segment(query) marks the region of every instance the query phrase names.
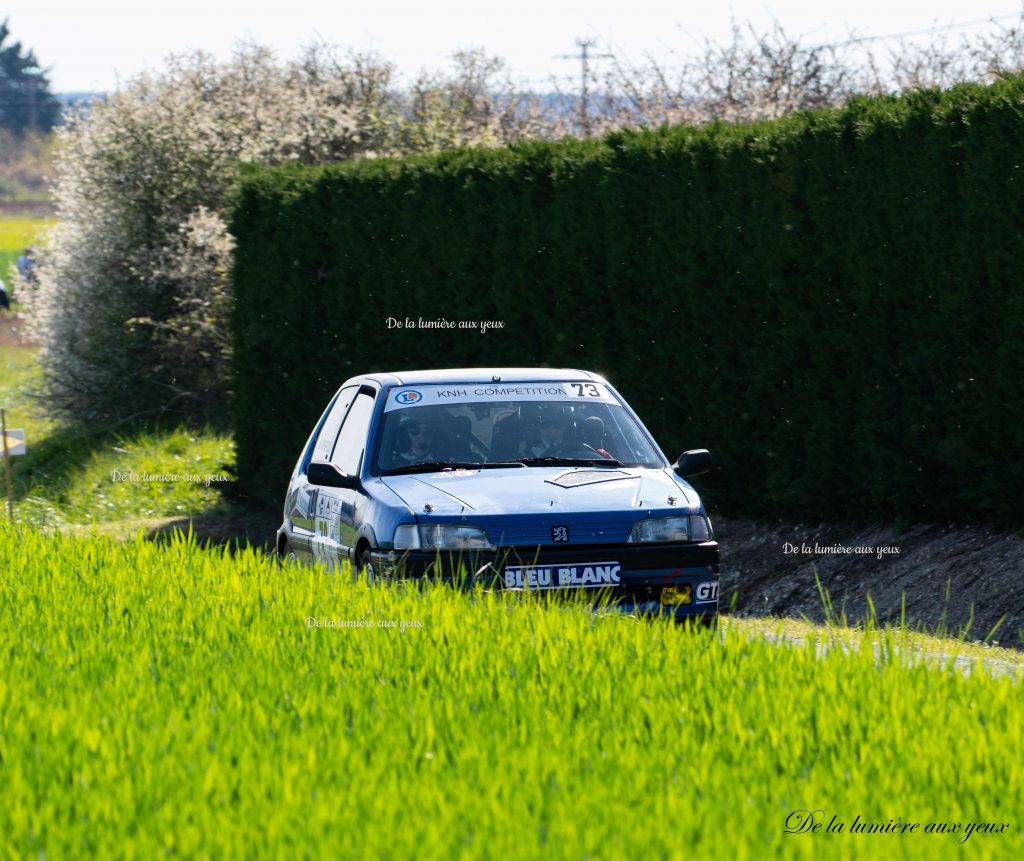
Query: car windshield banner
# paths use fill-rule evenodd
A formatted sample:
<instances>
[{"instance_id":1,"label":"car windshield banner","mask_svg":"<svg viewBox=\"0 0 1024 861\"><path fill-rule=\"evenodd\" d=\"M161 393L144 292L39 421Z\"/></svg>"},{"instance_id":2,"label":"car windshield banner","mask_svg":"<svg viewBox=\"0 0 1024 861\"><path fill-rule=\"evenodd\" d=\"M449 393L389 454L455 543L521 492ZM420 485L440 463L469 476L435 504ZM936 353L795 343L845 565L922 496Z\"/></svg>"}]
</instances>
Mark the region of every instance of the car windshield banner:
<instances>
[{"instance_id":1,"label":"car windshield banner","mask_svg":"<svg viewBox=\"0 0 1024 861\"><path fill-rule=\"evenodd\" d=\"M389 393L385 411L431 405L485 402L546 401L569 402L601 402L617 404L617 400L611 395L604 384L587 382L540 382L536 383L521 383L463 384L436 386L406 386L393 389Z\"/></svg>"}]
</instances>

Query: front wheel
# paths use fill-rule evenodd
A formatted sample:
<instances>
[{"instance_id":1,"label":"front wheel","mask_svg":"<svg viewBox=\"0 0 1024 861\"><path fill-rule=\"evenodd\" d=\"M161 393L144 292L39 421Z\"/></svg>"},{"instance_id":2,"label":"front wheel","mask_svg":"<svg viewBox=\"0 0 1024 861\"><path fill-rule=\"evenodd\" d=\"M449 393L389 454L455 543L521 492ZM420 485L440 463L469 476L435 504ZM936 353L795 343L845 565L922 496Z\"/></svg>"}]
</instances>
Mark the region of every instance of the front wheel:
<instances>
[{"instance_id":1,"label":"front wheel","mask_svg":"<svg viewBox=\"0 0 1024 861\"><path fill-rule=\"evenodd\" d=\"M360 573L367 585L373 585L376 581L376 573L374 565L371 558L371 551L369 547L365 547L358 555L357 560L357 568L354 574L354 581L358 582Z\"/></svg>"}]
</instances>

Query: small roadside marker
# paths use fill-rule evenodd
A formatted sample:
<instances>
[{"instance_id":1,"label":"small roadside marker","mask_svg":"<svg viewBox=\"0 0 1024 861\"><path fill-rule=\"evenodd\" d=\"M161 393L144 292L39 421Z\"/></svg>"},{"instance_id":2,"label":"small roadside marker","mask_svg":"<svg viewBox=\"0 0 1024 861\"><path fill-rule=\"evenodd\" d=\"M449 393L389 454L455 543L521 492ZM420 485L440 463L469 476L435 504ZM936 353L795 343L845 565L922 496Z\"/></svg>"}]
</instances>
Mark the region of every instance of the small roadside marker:
<instances>
[{"instance_id":1,"label":"small roadside marker","mask_svg":"<svg viewBox=\"0 0 1024 861\"><path fill-rule=\"evenodd\" d=\"M6 415L4 409L0 409L0 448L2 446L6 484L8 516L13 521L13 488L10 458L17 455L25 455L27 451L24 429L14 429L8 430L6 426Z\"/></svg>"}]
</instances>

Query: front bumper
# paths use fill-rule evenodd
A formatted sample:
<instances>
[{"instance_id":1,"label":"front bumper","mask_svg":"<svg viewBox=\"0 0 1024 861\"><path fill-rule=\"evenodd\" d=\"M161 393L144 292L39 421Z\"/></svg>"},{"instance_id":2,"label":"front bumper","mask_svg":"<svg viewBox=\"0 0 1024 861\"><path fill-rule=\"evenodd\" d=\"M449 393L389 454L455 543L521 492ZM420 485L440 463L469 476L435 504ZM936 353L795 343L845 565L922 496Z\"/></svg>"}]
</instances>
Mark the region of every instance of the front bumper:
<instances>
[{"instance_id":1,"label":"front bumper","mask_svg":"<svg viewBox=\"0 0 1024 861\"><path fill-rule=\"evenodd\" d=\"M719 548L716 541L685 544L598 544L570 547L553 546L501 548L487 551L375 551L370 558L376 571L386 577L403 578L432 578L471 587L479 583L489 588L507 588L553 596L585 592L608 602L608 606L625 613L669 616L679 620L713 622L719 613ZM587 566L603 566L606 570L613 562L619 569L612 575L618 581L610 585L560 586L560 581L587 580Z\"/></svg>"}]
</instances>

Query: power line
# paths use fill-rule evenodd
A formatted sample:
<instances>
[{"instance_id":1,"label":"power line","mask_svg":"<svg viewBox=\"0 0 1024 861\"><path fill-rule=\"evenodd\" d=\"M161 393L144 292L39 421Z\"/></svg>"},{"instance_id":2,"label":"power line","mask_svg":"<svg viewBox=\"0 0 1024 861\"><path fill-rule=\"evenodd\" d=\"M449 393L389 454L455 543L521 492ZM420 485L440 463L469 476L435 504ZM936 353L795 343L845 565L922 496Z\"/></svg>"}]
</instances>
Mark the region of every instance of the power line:
<instances>
[{"instance_id":1,"label":"power line","mask_svg":"<svg viewBox=\"0 0 1024 861\"><path fill-rule=\"evenodd\" d=\"M924 28L874 36L854 37L843 41L812 46L816 49L828 49L845 47L858 44L952 31L987 24L992 24L1013 19L1024 20L1024 8L1021 13L1003 15ZM596 41L592 39L587 40L577 39L575 43L581 47L581 53L572 55L555 55L555 59L580 59L582 65L581 92L585 103L588 93L588 59L614 58L615 54L589 54L589 48L595 45ZM550 79L530 78L526 83L537 86L549 83ZM587 108L584 103L580 109L585 125L590 125L587 121Z\"/></svg>"},{"instance_id":2,"label":"power line","mask_svg":"<svg viewBox=\"0 0 1024 861\"><path fill-rule=\"evenodd\" d=\"M1012 19L1018 19L1022 17L1021 13L963 22L958 22L948 25L901 32L892 34L851 38L843 42L829 43L816 46L818 48L839 48L861 43L933 34L939 32L948 32L954 30Z\"/></svg>"}]
</instances>

